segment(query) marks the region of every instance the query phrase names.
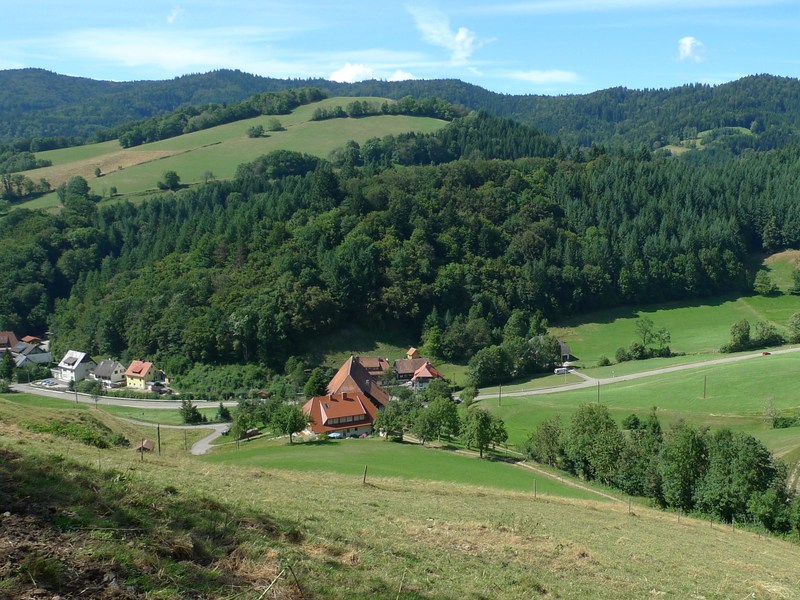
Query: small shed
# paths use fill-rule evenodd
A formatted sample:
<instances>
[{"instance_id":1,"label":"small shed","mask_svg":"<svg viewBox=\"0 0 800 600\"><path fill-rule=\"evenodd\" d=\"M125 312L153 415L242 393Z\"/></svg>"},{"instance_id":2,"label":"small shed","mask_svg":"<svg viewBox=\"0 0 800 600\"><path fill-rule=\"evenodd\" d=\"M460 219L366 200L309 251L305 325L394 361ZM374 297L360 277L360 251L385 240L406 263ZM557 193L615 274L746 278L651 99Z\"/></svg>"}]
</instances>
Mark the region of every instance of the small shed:
<instances>
[{"instance_id":1,"label":"small shed","mask_svg":"<svg viewBox=\"0 0 800 600\"><path fill-rule=\"evenodd\" d=\"M572 357L571 349L568 344L558 339L560 350L561 362L562 364L566 363L570 361Z\"/></svg>"},{"instance_id":2,"label":"small shed","mask_svg":"<svg viewBox=\"0 0 800 600\"><path fill-rule=\"evenodd\" d=\"M155 448L155 442L150 439L142 439L133 449L137 452L152 452Z\"/></svg>"}]
</instances>

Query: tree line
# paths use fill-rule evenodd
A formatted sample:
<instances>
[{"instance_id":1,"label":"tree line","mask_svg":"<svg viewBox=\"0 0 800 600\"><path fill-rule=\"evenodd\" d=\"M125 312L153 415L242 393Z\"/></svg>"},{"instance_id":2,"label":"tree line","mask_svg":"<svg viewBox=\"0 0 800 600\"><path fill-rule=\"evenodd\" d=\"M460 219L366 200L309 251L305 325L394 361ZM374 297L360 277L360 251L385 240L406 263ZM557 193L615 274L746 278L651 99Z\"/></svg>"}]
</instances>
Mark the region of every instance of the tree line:
<instances>
[{"instance_id":1,"label":"tree line","mask_svg":"<svg viewBox=\"0 0 800 600\"><path fill-rule=\"evenodd\" d=\"M287 114L299 106L324 99L326 95L322 90L311 88L287 89L281 92L268 92L256 95L240 102L228 104L212 104L197 106L189 105L181 107L169 113L115 128L109 135L118 139L123 149L221 125L262 115L270 115Z\"/></svg>"},{"instance_id":2,"label":"tree line","mask_svg":"<svg viewBox=\"0 0 800 600\"><path fill-rule=\"evenodd\" d=\"M800 535L800 497L787 488L787 465L773 457L764 445L751 435L722 428L712 432L679 420L664 432L655 409L643 419L634 414L623 420L623 429L614 422L605 404L581 405L568 423L562 423L559 417L546 420L539 425L525 444L525 453L541 462L566 470L587 480L603 483L631 495L649 498L661 507L713 516L727 523L759 524L770 531L784 533L794 530Z\"/></svg>"}]
</instances>

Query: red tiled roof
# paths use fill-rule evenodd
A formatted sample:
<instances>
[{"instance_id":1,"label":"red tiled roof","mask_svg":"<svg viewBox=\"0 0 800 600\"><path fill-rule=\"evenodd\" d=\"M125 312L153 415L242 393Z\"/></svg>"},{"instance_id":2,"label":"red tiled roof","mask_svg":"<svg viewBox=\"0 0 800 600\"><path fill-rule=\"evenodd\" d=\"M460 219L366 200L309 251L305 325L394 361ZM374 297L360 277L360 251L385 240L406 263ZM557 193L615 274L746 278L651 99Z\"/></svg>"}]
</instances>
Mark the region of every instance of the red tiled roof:
<instances>
[{"instance_id":1,"label":"red tiled roof","mask_svg":"<svg viewBox=\"0 0 800 600\"><path fill-rule=\"evenodd\" d=\"M323 433L372 424L377 416L378 410L372 401L363 393L344 393L313 397L307 401L303 407L304 412L308 415L311 422L309 429L315 433ZM351 418L347 421L336 422L335 419Z\"/></svg>"},{"instance_id":2,"label":"red tiled roof","mask_svg":"<svg viewBox=\"0 0 800 600\"><path fill-rule=\"evenodd\" d=\"M443 375L430 364L430 362L426 362L425 364L420 367L416 370L412 379L428 379L443 378Z\"/></svg>"},{"instance_id":3,"label":"red tiled roof","mask_svg":"<svg viewBox=\"0 0 800 600\"><path fill-rule=\"evenodd\" d=\"M14 333L9 331L0 331L0 348L12 348L17 345L19 341Z\"/></svg>"},{"instance_id":4,"label":"red tiled roof","mask_svg":"<svg viewBox=\"0 0 800 600\"><path fill-rule=\"evenodd\" d=\"M31 344L37 343L41 342L41 339L35 336L26 335L20 340L22 341Z\"/></svg>"},{"instance_id":5,"label":"red tiled roof","mask_svg":"<svg viewBox=\"0 0 800 600\"><path fill-rule=\"evenodd\" d=\"M342 366L326 387L328 394L356 393L360 392L368 396L372 401L381 406L386 406L390 399L389 394L373 379L368 372L352 355Z\"/></svg>"},{"instance_id":6,"label":"red tiled roof","mask_svg":"<svg viewBox=\"0 0 800 600\"><path fill-rule=\"evenodd\" d=\"M153 363L145 361L134 360L130 365L126 371L125 374L126 377L132 377L145 378L152 367L153 369Z\"/></svg>"}]
</instances>

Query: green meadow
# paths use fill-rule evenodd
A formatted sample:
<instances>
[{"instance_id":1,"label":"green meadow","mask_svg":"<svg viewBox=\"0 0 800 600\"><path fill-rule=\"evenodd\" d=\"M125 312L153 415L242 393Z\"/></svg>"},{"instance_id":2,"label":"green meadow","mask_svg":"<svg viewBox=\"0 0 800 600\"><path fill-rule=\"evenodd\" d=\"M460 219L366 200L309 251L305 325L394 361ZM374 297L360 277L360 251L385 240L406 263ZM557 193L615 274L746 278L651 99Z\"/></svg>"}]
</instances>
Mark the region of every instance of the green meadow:
<instances>
[{"instance_id":1,"label":"green meadow","mask_svg":"<svg viewBox=\"0 0 800 600\"><path fill-rule=\"evenodd\" d=\"M556 324L551 331L558 337L569 344L577 364L586 367L594 367L601 356L605 356L613 361L617 348L628 346L637 339L636 322L641 317L649 317L657 328L665 327L671 334L671 347L673 352L691 355L705 355L717 353L720 346L729 341L731 325L745 317L754 328L756 321L769 321L783 332L791 315L800 310L800 297L789 295L771 296L717 297L697 302L683 303L669 303L639 308L627 307L606 310L579 316ZM690 362L699 357L689 357ZM655 368L650 364L643 368Z\"/></svg>"},{"instance_id":2,"label":"green meadow","mask_svg":"<svg viewBox=\"0 0 800 600\"><path fill-rule=\"evenodd\" d=\"M53 166L24 172L33 179L45 178L55 187L76 174L86 178L93 192L106 197L113 186L120 197L136 199L136 195L158 191L157 185L165 171L173 170L180 176L183 186L202 183L210 172L217 179L228 179L233 177L238 166L269 152L281 149L307 153L323 158L350 139L360 144L371 138L408 132L431 133L443 127L446 122L432 118L391 115L311 121L312 114L317 108L348 104L352 98L330 98L317 103L300 107L288 115L262 116L223 125L124 150L116 140L95 144L38 153L36 157L51 160ZM255 125L267 126L272 118L278 118L285 130L265 133L261 138L249 138L246 130ZM53 209L59 205L54 192L19 206ZM96 168L101 169L101 177L94 176ZM369 101L384 102L379 98L365 98Z\"/></svg>"},{"instance_id":3,"label":"green meadow","mask_svg":"<svg viewBox=\"0 0 800 600\"><path fill-rule=\"evenodd\" d=\"M547 477L504 462L481 460L446 449L423 447L418 444L392 442L375 438L298 442L290 446L286 439L243 442L238 449L232 445L218 449L203 459L213 463L270 469L314 472L338 485L360 485L363 479L365 465L368 477L395 478L483 486L513 491L531 492L535 478L537 493L562 497L599 500L604 498L588 491L563 484Z\"/></svg>"},{"instance_id":4,"label":"green meadow","mask_svg":"<svg viewBox=\"0 0 800 600\"><path fill-rule=\"evenodd\" d=\"M582 404L599 401L607 405L612 415L619 423L632 412L644 417L655 406L663 426L682 418L694 424L713 427L724 426L747 432L759 438L772 450L780 454L787 454L800 447L800 426L784 429L770 429L765 420L765 409L771 405L779 414L789 416L800 415L800 396L797 392L800 381L800 353L761 356L751 359L722 365L704 366L666 374L584 388L541 395L504 397L499 401L495 398L484 399L479 403L505 420L511 444L521 444L543 420L557 416L566 424L574 411Z\"/></svg>"}]
</instances>

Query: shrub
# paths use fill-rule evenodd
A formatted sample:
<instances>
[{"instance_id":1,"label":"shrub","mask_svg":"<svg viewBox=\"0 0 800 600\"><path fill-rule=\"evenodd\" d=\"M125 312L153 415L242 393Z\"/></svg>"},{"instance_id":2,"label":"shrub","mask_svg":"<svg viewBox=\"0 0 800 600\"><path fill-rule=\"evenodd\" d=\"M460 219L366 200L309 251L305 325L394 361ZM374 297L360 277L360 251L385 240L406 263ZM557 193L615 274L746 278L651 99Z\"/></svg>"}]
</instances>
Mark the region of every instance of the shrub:
<instances>
[{"instance_id":1,"label":"shrub","mask_svg":"<svg viewBox=\"0 0 800 600\"><path fill-rule=\"evenodd\" d=\"M605 355L600 355L597 362L597 366L600 367L610 366L612 363L610 359Z\"/></svg>"}]
</instances>

